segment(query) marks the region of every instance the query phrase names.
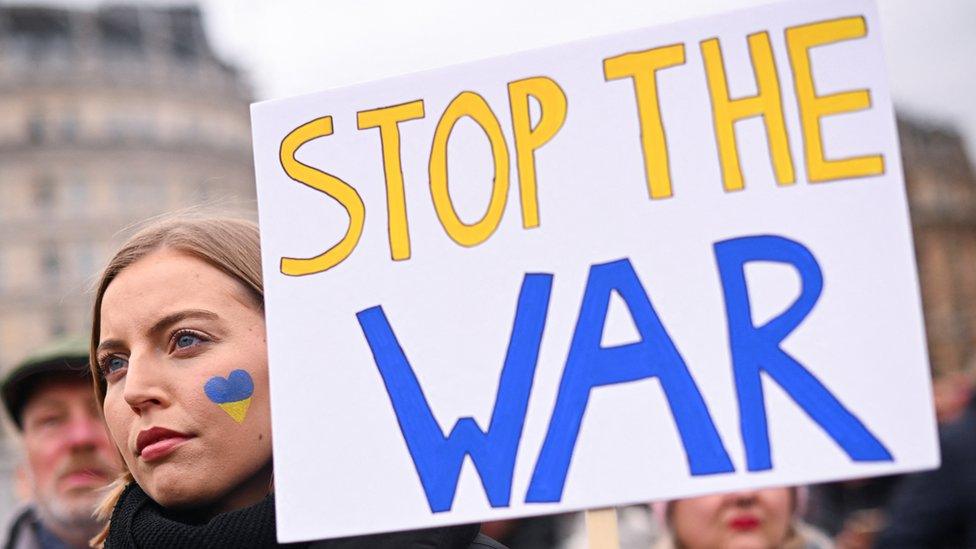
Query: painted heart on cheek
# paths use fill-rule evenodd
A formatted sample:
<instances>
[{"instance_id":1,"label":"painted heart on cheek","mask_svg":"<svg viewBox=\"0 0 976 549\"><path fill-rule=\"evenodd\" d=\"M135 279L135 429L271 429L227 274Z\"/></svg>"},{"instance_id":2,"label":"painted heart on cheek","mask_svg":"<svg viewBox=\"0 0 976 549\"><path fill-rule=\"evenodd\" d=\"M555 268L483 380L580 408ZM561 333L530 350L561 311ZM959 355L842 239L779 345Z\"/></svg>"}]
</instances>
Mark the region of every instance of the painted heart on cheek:
<instances>
[{"instance_id":1,"label":"painted heart on cheek","mask_svg":"<svg viewBox=\"0 0 976 549\"><path fill-rule=\"evenodd\" d=\"M231 372L226 379L217 375L207 381L204 388L204 392L209 399L220 406L232 419L239 423L243 422L251 402L254 388L253 381L249 373L244 370L238 369Z\"/></svg>"}]
</instances>

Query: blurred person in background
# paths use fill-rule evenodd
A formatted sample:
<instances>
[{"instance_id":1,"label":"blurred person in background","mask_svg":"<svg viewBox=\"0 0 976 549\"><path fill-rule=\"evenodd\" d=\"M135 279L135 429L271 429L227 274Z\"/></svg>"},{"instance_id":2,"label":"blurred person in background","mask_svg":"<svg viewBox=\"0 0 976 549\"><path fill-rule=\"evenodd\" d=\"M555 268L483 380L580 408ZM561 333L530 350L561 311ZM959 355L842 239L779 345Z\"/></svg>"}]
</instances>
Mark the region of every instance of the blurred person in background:
<instances>
[{"instance_id":1,"label":"blurred person in background","mask_svg":"<svg viewBox=\"0 0 976 549\"><path fill-rule=\"evenodd\" d=\"M976 401L970 399L958 418L942 427L940 431L941 465L939 469L908 475L897 487L887 513L886 525L876 545L879 549L896 548L976 548Z\"/></svg>"},{"instance_id":2,"label":"blurred person in background","mask_svg":"<svg viewBox=\"0 0 976 549\"><path fill-rule=\"evenodd\" d=\"M888 504L895 489L903 477L898 475L872 478L848 480L816 485L811 487L805 520L833 538L839 549L868 549L873 547L876 538L885 522L884 509Z\"/></svg>"},{"instance_id":3,"label":"blurred person in background","mask_svg":"<svg viewBox=\"0 0 976 549\"><path fill-rule=\"evenodd\" d=\"M942 375L933 380L933 396L937 420L940 425L952 423L960 418L965 412L971 400L974 382L972 374L966 371L957 371ZM974 369L971 363L969 370Z\"/></svg>"},{"instance_id":4,"label":"blurred person in background","mask_svg":"<svg viewBox=\"0 0 976 549\"><path fill-rule=\"evenodd\" d=\"M805 496L800 489L786 487L742 491L682 499L655 506L657 513L666 526L666 533L653 545L654 549L827 549L834 546L826 536L800 519Z\"/></svg>"},{"instance_id":5,"label":"blurred person in background","mask_svg":"<svg viewBox=\"0 0 976 549\"><path fill-rule=\"evenodd\" d=\"M17 365L0 384L0 397L22 439L26 463L22 470L24 485L30 502L15 512L1 534L3 549L63 548L88 547L88 541L103 526L93 518L93 512L102 495L102 490L117 476L120 465L118 456L110 442L92 393L87 342L84 338L69 338L54 342Z\"/></svg>"}]
</instances>

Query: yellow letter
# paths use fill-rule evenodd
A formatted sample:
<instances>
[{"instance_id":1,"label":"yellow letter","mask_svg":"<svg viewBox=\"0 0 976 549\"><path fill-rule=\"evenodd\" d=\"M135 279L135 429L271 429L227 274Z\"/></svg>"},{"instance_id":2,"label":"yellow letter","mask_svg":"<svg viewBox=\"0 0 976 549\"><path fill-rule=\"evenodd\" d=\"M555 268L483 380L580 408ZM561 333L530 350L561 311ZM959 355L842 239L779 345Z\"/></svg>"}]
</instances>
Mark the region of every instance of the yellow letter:
<instances>
[{"instance_id":1,"label":"yellow letter","mask_svg":"<svg viewBox=\"0 0 976 549\"><path fill-rule=\"evenodd\" d=\"M884 174L884 158L880 154L855 157L830 161L825 158L819 119L828 115L867 109L871 106L870 94L866 89L836 93L828 96L817 96L810 64L809 49L813 47L866 36L866 25L863 17L850 17L794 27L786 29L786 40L793 71L797 98L803 130L808 177L810 182L822 182L840 179Z\"/></svg>"},{"instance_id":2,"label":"yellow letter","mask_svg":"<svg viewBox=\"0 0 976 549\"><path fill-rule=\"evenodd\" d=\"M445 110L435 130L429 163L430 187L435 210L448 235L459 244L468 248L486 241L497 228L504 212L509 186L509 158L507 146L498 120L484 99L478 94L467 91L457 96ZM494 164L494 175L492 193L487 210L483 218L472 224L465 224L458 216L452 204L448 189L447 164L447 146L450 135L456 122L465 115L473 119L485 132L491 145Z\"/></svg>"},{"instance_id":3,"label":"yellow letter","mask_svg":"<svg viewBox=\"0 0 976 549\"><path fill-rule=\"evenodd\" d=\"M355 190L341 179L301 163L295 157L297 150L306 143L320 137L331 135L333 130L331 116L326 116L306 123L292 131L282 140L280 148L280 162L286 174L292 179L328 195L337 200L346 210L350 219L346 234L338 243L318 256L306 259L283 257L280 264L281 272L286 275L299 276L323 272L337 265L349 256L357 245L362 233L365 215L365 209L361 198Z\"/></svg>"},{"instance_id":4,"label":"yellow letter","mask_svg":"<svg viewBox=\"0 0 976 549\"><path fill-rule=\"evenodd\" d=\"M607 81L630 77L633 80L639 115L642 149L645 165L645 173L649 194L652 199L668 198L672 196L666 138L661 118L656 79L657 70L684 64L685 60L684 44L676 44L642 51L624 54L604 60L604 74Z\"/></svg>"},{"instance_id":5,"label":"yellow letter","mask_svg":"<svg viewBox=\"0 0 976 549\"><path fill-rule=\"evenodd\" d=\"M744 184L735 137L734 122L756 116L763 117L775 175L779 185L789 185L795 183L795 177L783 112L779 82L768 34L761 32L748 36L749 51L758 91L756 95L733 100L729 94L727 80L718 38L713 38L700 43L708 82L713 112L713 119L723 175L723 186L726 191L743 190Z\"/></svg>"},{"instance_id":6,"label":"yellow letter","mask_svg":"<svg viewBox=\"0 0 976 549\"><path fill-rule=\"evenodd\" d=\"M564 123L567 111L567 101L564 93L556 82L546 77L535 77L512 82L508 84L517 161L523 225L526 229L539 226L539 220L534 152L546 143L557 133ZM532 128L529 106L529 96L534 97L540 104L540 118L536 127Z\"/></svg>"},{"instance_id":7,"label":"yellow letter","mask_svg":"<svg viewBox=\"0 0 976 549\"><path fill-rule=\"evenodd\" d=\"M410 258L410 245L401 161L399 123L406 120L422 119L424 115L424 105L422 99L407 103L359 112L357 118L359 130L379 127L380 133L387 193L388 226L392 260L404 260Z\"/></svg>"}]
</instances>

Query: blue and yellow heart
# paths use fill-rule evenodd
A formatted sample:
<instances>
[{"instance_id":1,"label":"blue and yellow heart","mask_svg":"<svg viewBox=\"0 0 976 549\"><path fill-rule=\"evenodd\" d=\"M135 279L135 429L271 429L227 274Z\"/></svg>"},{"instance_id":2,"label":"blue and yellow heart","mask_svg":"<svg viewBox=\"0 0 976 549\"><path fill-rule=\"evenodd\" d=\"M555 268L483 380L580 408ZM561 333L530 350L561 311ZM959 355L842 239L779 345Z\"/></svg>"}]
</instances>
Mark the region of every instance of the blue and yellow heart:
<instances>
[{"instance_id":1,"label":"blue and yellow heart","mask_svg":"<svg viewBox=\"0 0 976 549\"><path fill-rule=\"evenodd\" d=\"M247 371L239 369L233 371L225 378L218 376L213 377L205 383L204 391L207 397L218 405L232 418L239 423L243 422L250 404L254 389L253 380Z\"/></svg>"}]
</instances>

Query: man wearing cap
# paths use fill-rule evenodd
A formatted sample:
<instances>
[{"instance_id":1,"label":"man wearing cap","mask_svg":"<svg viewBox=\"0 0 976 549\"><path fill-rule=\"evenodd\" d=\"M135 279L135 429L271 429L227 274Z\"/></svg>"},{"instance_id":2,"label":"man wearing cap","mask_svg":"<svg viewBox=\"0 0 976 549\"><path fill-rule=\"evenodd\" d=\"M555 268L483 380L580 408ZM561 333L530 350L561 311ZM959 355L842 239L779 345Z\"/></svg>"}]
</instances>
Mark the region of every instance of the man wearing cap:
<instances>
[{"instance_id":1,"label":"man wearing cap","mask_svg":"<svg viewBox=\"0 0 976 549\"><path fill-rule=\"evenodd\" d=\"M102 526L91 516L101 496L100 490L113 480L119 468L119 457L110 443L94 399L86 343L83 339L70 338L54 342L16 366L0 384L0 398L22 437L31 499L31 503L16 513L0 536L1 549L63 548L88 547L88 541Z\"/></svg>"}]
</instances>

